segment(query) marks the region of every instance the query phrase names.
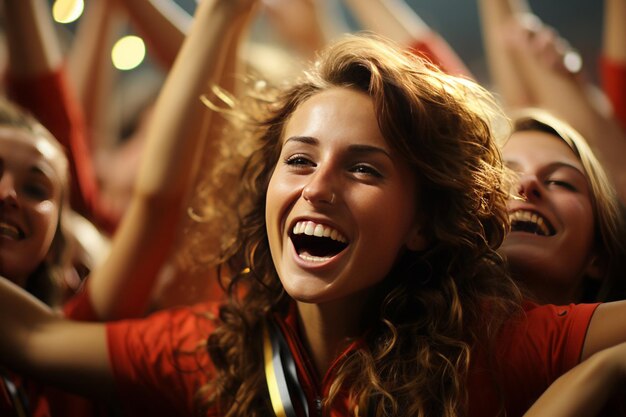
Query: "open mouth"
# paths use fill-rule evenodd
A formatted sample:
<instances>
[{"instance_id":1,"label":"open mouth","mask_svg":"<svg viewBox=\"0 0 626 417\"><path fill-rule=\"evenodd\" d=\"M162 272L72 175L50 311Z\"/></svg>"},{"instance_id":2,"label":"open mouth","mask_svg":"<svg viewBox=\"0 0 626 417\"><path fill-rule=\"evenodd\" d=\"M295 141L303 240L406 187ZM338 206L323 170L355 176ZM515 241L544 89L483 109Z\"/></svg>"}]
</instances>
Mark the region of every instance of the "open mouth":
<instances>
[{"instance_id":1,"label":"open mouth","mask_svg":"<svg viewBox=\"0 0 626 417\"><path fill-rule=\"evenodd\" d=\"M290 234L290 238L299 257L304 260L316 262L323 262L335 256L345 249L348 245L348 241L340 232L333 228L328 226L310 221L299 221L294 226Z\"/></svg>"},{"instance_id":2,"label":"open mouth","mask_svg":"<svg viewBox=\"0 0 626 417\"><path fill-rule=\"evenodd\" d=\"M13 240L18 240L24 237L23 232L19 228L12 224L6 222L0 221L0 237L6 237Z\"/></svg>"},{"instance_id":3,"label":"open mouth","mask_svg":"<svg viewBox=\"0 0 626 417\"><path fill-rule=\"evenodd\" d=\"M535 212L526 210L518 210L509 214L509 218L511 223L511 231L518 232L524 232L542 236L552 236L556 233L554 228L546 218Z\"/></svg>"}]
</instances>

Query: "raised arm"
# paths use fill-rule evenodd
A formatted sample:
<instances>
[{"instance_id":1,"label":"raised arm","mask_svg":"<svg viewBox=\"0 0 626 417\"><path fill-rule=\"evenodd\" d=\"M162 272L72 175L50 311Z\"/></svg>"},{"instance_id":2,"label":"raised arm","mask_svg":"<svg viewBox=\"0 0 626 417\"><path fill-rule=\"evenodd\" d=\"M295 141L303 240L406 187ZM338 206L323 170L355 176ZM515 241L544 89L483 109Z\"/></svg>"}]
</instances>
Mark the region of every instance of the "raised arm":
<instances>
[{"instance_id":1,"label":"raised arm","mask_svg":"<svg viewBox=\"0 0 626 417\"><path fill-rule=\"evenodd\" d=\"M122 293L130 302L134 293L145 294L144 282L132 281L137 277L150 277L155 275L169 249L176 227L194 162L202 137L195 129L197 118L201 118L206 111L199 101L199 93L219 72L221 56L236 30L252 9L254 0L203 0L197 9L194 23L156 105L154 122L148 134L148 144L132 204L114 240L110 256L101 268L96 269L91 288L95 310L104 318L124 313L128 306L122 305L112 311L106 309L114 305L115 297ZM90 394L107 394L112 388L112 375L108 359L105 327L101 324L76 323L56 316L49 309L3 278L0 279L0 362L20 373ZM114 277L119 286L113 288L99 285Z\"/></svg>"},{"instance_id":2,"label":"raised arm","mask_svg":"<svg viewBox=\"0 0 626 417\"><path fill-rule=\"evenodd\" d=\"M609 98L612 104L615 116L621 124L622 128L626 130L626 25L623 24L626 20L626 1L622 0L605 0L603 41L601 66L603 90Z\"/></svg>"},{"instance_id":3,"label":"raised arm","mask_svg":"<svg viewBox=\"0 0 626 417\"><path fill-rule=\"evenodd\" d=\"M605 0L604 22L603 45L603 52L608 58L616 60L626 64L626 28L623 23L626 18L626 3L622 0Z\"/></svg>"},{"instance_id":4,"label":"raised arm","mask_svg":"<svg viewBox=\"0 0 626 417\"><path fill-rule=\"evenodd\" d=\"M98 152L104 146L111 146L115 138L117 127L111 115L112 94L115 78L115 71L111 62L110 52L116 35L121 32L121 27L124 22L109 2L97 2L87 2L85 11L79 22L68 57L68 69L71 80L84 111L86 125L89 133L90 145L94 152Z\"/></svg>"},{"instance_id":5,"label":"raised arm","mask_svg":"<svg viewBox=\"0 0 626 417\"><path fill-rule=\"evenodd\" d=\"M556 380L523 416L528 417L575 417L580 416L593 417L600 413L613 393L624 392L623 382L626 378L626 344L622 344L606 349L595 354Z\"/></svg>"},{"instance_id":6,"label":"raised arm","mask_svg":"<svg viewBox=\"0 0 626 417\"><path fill-rule=\"evenodd\" d=\"M117 72L111 63L110 52L116 36L122 33L122 24L126 23L127 14L137 29L148 42L150 54L163 64L164 68L169 71L180 48L193 18L172 1L166 0L114 1L92 2L88 3L86 10L80 21L69 56L69 67L72 80L84 109L86 123L90 131L91 145L97 152L117 146L117 136L120 129L119 118L112 118L110 109L113 104L113 88Z\"/></svg>"},{"instance_id":7,"label":"raised arm","mask_svg":"<svg viewBox=\"0 0 626 417\"><path fill-rule=\"evenodd\" d=\"M365 29L378 33L415 50L423 54L445 71L455 75L463 75L471 77L471 73L447 42L425 23L411 7L402 0L344 0L347 5Z\"/></svg>"},{"instance_id":8,"label":"raised arm","mask_svg":"<svg viewBox=\"0 0 626 417\"><path fill-rule=\"evenodd\" d=\"M273 26L278 31L282 38L304 57L310 58L332 38L339 31L338 24L330 10L327 10L330 2L326 0L262 0L263 7Z\"/></svg>"},{"instance_id":9,"label":"raised arm","mask_svg":"<svg viewBox=\"0 0 626 417\"><path fill-rule=\"evenodd\" d=\"M509 46L510 32L518 23L516 17L517 13L528 11L527 6L522 0L478 0L484 48L493 90L499 94L505 107L510 108L526 107L532 105L532 96L525 79L519 70Z\"/></svg>"},{"instance_id":10,"label":"raised arm","mask_svg":"<svg viewBox=\"0 0 626 417\"><path fill-rule=\"evenodd\" d=\"M220 77L224 57L252 11L254 0L204 0L199 4L190 32L162 89L147 134L147 142L133 196L128 210L113 241L110 255L104 265L93 272L88 288L95 312L104 319L132 316L144 311L157 274L168 257L180 226L181 216L186 204L189 189L198 167L198 159L206 148L219 139L214 126L220 122L219 117L209 117L202 123L209 110L200 102L200 96ZM205 156L203 164L211 163Z\"/></svg>"},{"instance_id":11,"label":"raised arm","mask_svg":"<svg viewBox=\"0 0 626 417\"><path fill-rule=\"evenodd\" d=\"M581 83L572 77L553 70L540 63L536 57L522 47L519 51L519 67L525 71L535 97L535 106L546 109L569 123L581 132L607 172L616 189L622 204L626 204L626 171L623 165L623 157L626 153L626 135L615 118L609 113L605 112L598 102L590 92L591 85Z\"/></svg>"},{"instance_id":12,"label":"raised arm","mask_svg":"<svg viewBox=\"0 0 626 417\"><path fill-rule=\"evenodd\" d=\"M8 46L10 57L9 66L12 74L28 77L38 76L60 67L64 59L51 21L48 15L49 11L45 2L36 0L26 0L21 2L9 1L3 1Z\"/></svg>"},{"instance_id":13,"label":"raised arm","mask_svg":"<svg viewBox=\"0 0 626 417\"><path fill-rule=\"evenodd\" d=\"M151 54L155 56L164 67L168 69L173 65L179 50L190 28L192 19L190 15L172 0L114 0L118 7L123 8L128 14L137 30L147 41Z\"/></svg>"},{"instance_id":14,"label":"raised arm","mask_svg":"<svg viewBox=\"0 0 626 417\"><path fill-rule=\"evenodd\" d=\"M602 98L598 99L597 89L583 78L567 70L563 64L566 51L564 43L537 20L529 20L529 9L523 0L481 0L481 5L490 67L494 79L507 107L533 106L545 109L566 121L581 132L608 173L622 202L626 204L626 172L623 168L622 155L626 154L626 138L616 119L606 110ZM502 29L502 22L506 22L509 34L488 29L499 24ZM529 21L534 23L529 26Z\"/></svg>"},{"instance_id":15,"label":"raised arm","mask_svg":"<svg viewBox=\"0 0 626 417\"><path fill-rule=\"evenodd\" d=\"M74 391L91 395L97 394L103 398L112 393L112 374L109 365L104 324L95 323L72 322L55 315L49 307L3 277L0 277L0 328L3 336L0 340L0 364L24 375Z\"/></svg>"},{"instance_id":16,"label":"raised arm","mask_svg":"<svg viewBox=\"0 0 626 417\"><path fill-rule=\"evenodd\" d=\"M207 176L212 174L210 169L205 172L199 172L192 184L193 190L203 189L199 193L191 195L186 205L187 213L183 216L179 230L188 232L178 239L175 250L169 262L153 288L150 309L155 310L184 305L190 305L211 300L221 300L225 294L218 282L216 270L213 264L205 265L201 268L195 268L191 265L205 262L199 261L195 255L198 250L202 250L201 257L214 256L219 252L221 245L214 235L226 227L222 224L223 218L218 216L198 222L198 218L189 216L189 210L202 212L207 203L207 193L223 201L227 201L235 195L224 195L233 191L231 189L206 187ZM240 87L241 74L245 74L245 61L241 61L241 48L248 36L248 29L256 14L249 8L234 28L232 38L225 48L224 61L219 80L215 84L222 90L236 96ZM216 140L209 140L206 151L202 153L200 167L211 167L221 144ZM210 123L210 131L206 134L209 138L221 136L225 121L222 116L215 116ZM200 234L211 242L207 245L199 243L195 236ZM213 113L206 113L205 117L213 117ZM215 227L216 222L220 223L219 227Z\"/></svg>"},{"instance_id":17,"label":"raised arm","mask_svg":"<svg viewBox=\"0 0 626 417\"><path fill-rule=\"evenodd\" d=\"M112 232L115 223L102 209L99 203L99 193L89 147L86 140L83 113L72 88L66 78L63 59L48 5L42 0L4 1L2 2L6 25L6 35L9 49L8 91L10 97L19 104L30 111L57 139L67 150L70 163L71 186L70 199L72 207L107 232Z\"/></svg>"}]
</instances>

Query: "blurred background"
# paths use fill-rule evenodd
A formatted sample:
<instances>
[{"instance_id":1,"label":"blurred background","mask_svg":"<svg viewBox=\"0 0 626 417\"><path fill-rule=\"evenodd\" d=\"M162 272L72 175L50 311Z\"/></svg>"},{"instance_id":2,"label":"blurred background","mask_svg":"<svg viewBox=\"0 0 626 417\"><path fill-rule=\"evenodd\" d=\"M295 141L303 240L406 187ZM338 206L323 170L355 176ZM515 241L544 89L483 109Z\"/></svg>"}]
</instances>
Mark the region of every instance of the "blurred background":
<instances>
[{"instance_id":1,"label":"blurred background","mask_svg":"<svg viewBox=\"0 0 626 417\"><path fill-rule=\"evenodd\" d=\"M406 0L423 20L441 34L457 52L479 80L485 82L487 77L484 59L477 7L477 2L472 0ZM600 45L603 1L597 0L573 0L565 2L554 0L529 0L530 8L547 24L553 27L579 51L587 65L587 70L593 70L592 76L597 80L597 70L595 64Z\"/></svg>"},{"instance_id":2,"label":"blurred background","mask_svg":"<svg viewBox=\"0 0 626 417\"><path fill-rule=\"evenodd\" d=\"M451 45L481 82L488 83L484 60L481 36L476 2L471 0L406 0L425 22L440 33ZM535 0L529 2L533 11L547 24L552 26L580 52L592 79L597 80L596 60L601 38L602 2L595 0L573 0L566 2L554 0ZM352 30L360 29L340 0L325 0L331 4L330 8ZM61 9L65 11L81 8L82 0L50 0L51 5L58 3L66 3ZM153 65L148 54L147 59L139 60L140 64L124 71L153 71ZM260 40L265 36L271 36L266 24L261 20L257 26L255 37ZM196 6L196 0L174 0L191 15ZM70 37L75 29L76 19L65 25ZM79 13L74 11L73 16L79 19Z\"/></svg>"}]
</instances>

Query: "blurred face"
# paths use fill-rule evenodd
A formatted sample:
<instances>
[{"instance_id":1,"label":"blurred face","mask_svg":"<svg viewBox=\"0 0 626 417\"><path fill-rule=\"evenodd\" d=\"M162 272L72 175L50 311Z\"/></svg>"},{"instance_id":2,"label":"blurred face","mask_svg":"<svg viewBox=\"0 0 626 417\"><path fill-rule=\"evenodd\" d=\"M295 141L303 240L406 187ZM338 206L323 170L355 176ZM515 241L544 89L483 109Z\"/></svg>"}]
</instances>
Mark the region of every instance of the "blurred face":
<instances>
[{"instance_id":1,"label":"blurred face","mask_svg":"<svg viewBox=\"0 0 626 417\"><path fill-rule=\"evenodd\" d=\"M48 252L57 227L62 188L63 156L46 138L36 137L22 129L0 126L0 274L24 287L27 278L44 259Z\"/></svg>"},{"instance_id":2,"label":"blurred face","mask_svg":"<svg viewBox=\"0 0 626 417\"><path fill-rule=\"evenodd\" d=\"M558 137L538 131L515 132L503 149L503 156L507 165L520 174L517 189L521 199L509 201L509 214L512 221L512 229L501 248L516 276L525 281L540 301L554 303L575 302L580 293L583 276L590 271L593 258L594 216L589 183L580 161L566 143Z\"/></svg>"},{"instance_id":3,"label":"blurred face","mask_svg":"<svg viewBox=\"0 0 626 417\"><path fill-rule=\"evenodd\" d=\"M382 280L388 273L401 252L407 247L413 250L423 249L417 218L417 186L415 177L408 165L392 151L378 128L371 99L363 93L344 88L335 88L312 96L295 111L285 127L281 154L267 191L266 222L272 258L281 281L288 294L297 300L317 304L340 300L344 303L351 297L363 298L363 292Z\"/></svg>"}]
</instances>

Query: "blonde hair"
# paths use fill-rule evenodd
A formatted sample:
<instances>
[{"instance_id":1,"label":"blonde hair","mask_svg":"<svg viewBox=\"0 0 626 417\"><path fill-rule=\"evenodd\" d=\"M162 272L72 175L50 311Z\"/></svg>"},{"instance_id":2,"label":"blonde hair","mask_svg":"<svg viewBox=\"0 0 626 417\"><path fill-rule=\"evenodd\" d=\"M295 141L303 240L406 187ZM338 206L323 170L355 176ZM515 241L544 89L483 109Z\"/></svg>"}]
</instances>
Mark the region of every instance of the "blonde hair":
<instances>
[{"instance_id":1,"label":"blonde hair","mask_svg":"<svg viewBox=\"0 0 626 417\"><path fill-rule=\"evenodd\" d=\"M594 281L586 278L582 299L577 302L607 301L623 299L626 295L626 280L623 275L626 268L626 228L623 208L618 198L617 193L600 162L596 157L583 136L569 124L544 110L535 108L527 108L513 114L513 128L515 132L533 130L539 131L553 135L561 139L570 147L581 163L590 186L595 228L594 247L606 265L605 274L599 285L595 285Z\"/></svg>"},{"instance_id":2,"label":"blonde hair","mask_svg":"<svg viewBox=\"0 0 626 417\"><path fill-rule=\"evenodd\" d=\"M68 190L69 179L68 162L63 147L46 128L25 110L4 98L0 98L0 125L23 130L36 137L44 138L57 150L61 165L61 188L62 188L57 226L53 240L49 249L49 255L29 277L26 283L26 290L48 304L53 305L59 301L59 283L62 279L62 271L69 261L69 248L67 242L66 232L62 226L63 211L68 209Z\"/></svg>"}]
</instances>

